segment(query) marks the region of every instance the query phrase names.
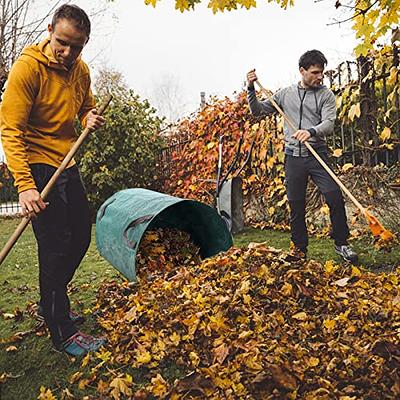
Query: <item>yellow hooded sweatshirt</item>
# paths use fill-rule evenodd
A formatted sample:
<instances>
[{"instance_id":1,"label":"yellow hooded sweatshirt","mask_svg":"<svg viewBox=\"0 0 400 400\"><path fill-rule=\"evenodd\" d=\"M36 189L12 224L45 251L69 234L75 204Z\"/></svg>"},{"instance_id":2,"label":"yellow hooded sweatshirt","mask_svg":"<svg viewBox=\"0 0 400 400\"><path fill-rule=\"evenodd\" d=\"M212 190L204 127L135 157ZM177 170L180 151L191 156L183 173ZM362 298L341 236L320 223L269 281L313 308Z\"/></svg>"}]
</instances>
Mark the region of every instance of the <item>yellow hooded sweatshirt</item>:
<instances>
[{"instance_id":1,"label":"yellow hooded sweatshirt","mask_svg":"<svg viewBox=\"0 0 400 400\"><path fill-rule=\"evenodd\" d=\"M18 192L36 188L30 169L29 164L44 163L55 167L59 166L77 138L74 126L77 115L84 126L87 113L95 107L95 101L90 86L90 73L88 67L79 57L69 70L55 59L49 44L49 38L40 43L26 48L11 69L1 103L0 116L1 139L9 170L13 174ZM73 159L68 167L75 164Z\"/></svg>"}]
</instances>

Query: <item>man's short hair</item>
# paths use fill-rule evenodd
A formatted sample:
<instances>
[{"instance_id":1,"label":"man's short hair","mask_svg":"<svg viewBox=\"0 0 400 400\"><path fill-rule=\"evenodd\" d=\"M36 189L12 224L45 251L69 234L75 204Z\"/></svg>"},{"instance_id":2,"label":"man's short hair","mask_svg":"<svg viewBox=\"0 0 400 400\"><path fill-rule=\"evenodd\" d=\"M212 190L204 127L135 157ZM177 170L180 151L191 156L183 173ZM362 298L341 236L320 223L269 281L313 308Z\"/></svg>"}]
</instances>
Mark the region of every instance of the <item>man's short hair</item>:
<instances>
[{"instance_id":1,"label":"man's short hair","mask_svg":"<svg viewBox=\"0 0 400 400\"><path fill-rule=\"evenodd\" d=\"M318 50L311 50L306 52L300 57L299 62L299 69L302 67L307 70L310 66L315 65L321 66L323 68L325 67L327 63L327 59L325 57L323 53Z\"/></svg>"},{"instance_id":2,"label":"man's short hair","mask_svg":"<svg viewBox=\"0 0 400 400\"><path fill-rule=\"evenodd\" d=\"M85 11L76 5L64 4L58 8L55 12L53 16L51 25L54 31L57 22L61 19L66 19L75 23L76 28L85 33L89 39L91 28L91 24L88 16Z\"/></svg>"}]
</instances>

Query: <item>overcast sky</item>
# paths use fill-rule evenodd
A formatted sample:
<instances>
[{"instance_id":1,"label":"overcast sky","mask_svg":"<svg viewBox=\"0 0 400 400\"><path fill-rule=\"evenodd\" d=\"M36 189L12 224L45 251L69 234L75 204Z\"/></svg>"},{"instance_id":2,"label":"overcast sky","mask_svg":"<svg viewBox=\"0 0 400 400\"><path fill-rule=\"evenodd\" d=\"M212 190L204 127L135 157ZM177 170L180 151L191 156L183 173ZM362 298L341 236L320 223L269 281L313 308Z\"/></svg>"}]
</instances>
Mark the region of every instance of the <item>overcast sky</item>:
<instances>
[{"instance_id":1,"label":"overcast sky","mask_svg":"<svg viewBox=\"0 0 400 400\"><path fill-rule=\"evenodd\" d=\"M90 65L94 75L100 66L112 67L123 74L129 86L142 96L156 102L154 97L155 87L168 78L178 86L183 100L183 111L186 115L196 110L200 101L200 92L205 91L206 95L229 96L241 89L248 69L256 68L261 82L273 91L298 79L298 57L307 50L315 48L324 52L328 59L328 68L333 68L342 61L352 58L352 51L355 45L355 39L349 24L327 26L340 16L334 8L335 0L323 0L316 3L312 0L297 0L295 7L285 10L272 3L259 0L257 9L221 13L214 15L205 3L197 7L195 11L182 13L174 9L174 0L160 0L156 8L144 5L144 0L116 0L112 2L102 1L77 0L72 2L79 5L90 13L97 11L97 16L93 17L92 37L83 53L83 57ZM45 12L53 1L37 0L36 12ZM105 8L105 12L98 12Z\"/></svg>"},{"instance_id":2,"label":"overcast sky","mask_svg":"<svg viewBox=\"0 0 400 400\"><path fill-rule=\"evenodd\" d=\"M145 6L143 0L116 0L110 7L109 13L99 21L99 27L112 21L113 28L102 29L109 32L108 37L98 41L95 36L87 52L88 58L98 49L107 45L103 52L92 63L94 67L104 63L121 71L132 88L142 95L151 98L154 87L167 76L172 76L179 85L187 101L187 111L193 111L199 103L199 92L221 96L230 95L241 88L247 71L256 67L260 79L266 86L274 90L298 79L298 58L304 51L315 48L324 52L329 61L328 67L334 67L343 60L351 59L355 40L349 24L327 26L333 21L333 17L340 17L335 9L333 0L324 0L316 3L312 0L297 0L294 8L284 10L272 3L258 0L259 8L251 10L239 10L215 15L203 4L194 11L182 13L174 10L174 0L161 0L156 8ZM84 7L87 1L77 1ZM117 19L109 18L113 14Z\"/></svg>"}]
</instances>

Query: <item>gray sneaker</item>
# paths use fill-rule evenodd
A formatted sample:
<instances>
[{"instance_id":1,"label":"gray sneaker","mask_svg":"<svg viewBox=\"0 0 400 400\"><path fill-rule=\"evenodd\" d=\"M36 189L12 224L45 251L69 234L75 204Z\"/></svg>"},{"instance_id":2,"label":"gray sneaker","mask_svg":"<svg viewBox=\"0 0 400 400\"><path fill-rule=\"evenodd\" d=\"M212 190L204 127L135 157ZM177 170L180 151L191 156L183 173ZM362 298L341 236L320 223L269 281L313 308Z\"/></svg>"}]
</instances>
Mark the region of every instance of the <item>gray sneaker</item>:
<instances>
[{"instance_id":1,"label":"gray sneaker","mask_svg":"<svg viewBox=\"0 0 400 400\"><path fill-rule=\"evenodd\" d=\"M343 245L339 246L335 245L335 249L336 253L340 255L344 260L350 262L354 264L358 262L358 256L352 248L348 245Z\"/></svg>"}]
</instances>

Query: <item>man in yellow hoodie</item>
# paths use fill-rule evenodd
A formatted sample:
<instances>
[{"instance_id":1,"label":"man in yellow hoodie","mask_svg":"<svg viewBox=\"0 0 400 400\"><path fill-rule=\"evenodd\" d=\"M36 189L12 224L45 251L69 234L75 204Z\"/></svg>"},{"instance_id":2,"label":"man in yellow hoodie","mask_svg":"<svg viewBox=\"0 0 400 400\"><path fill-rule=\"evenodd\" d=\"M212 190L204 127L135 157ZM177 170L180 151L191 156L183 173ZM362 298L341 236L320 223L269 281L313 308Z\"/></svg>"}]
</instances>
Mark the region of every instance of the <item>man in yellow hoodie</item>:
<instances>
[{"instance_id":1,"label":"man in yellow hoodie","mask_svg":"<svg viewBox=\"0 0 400 400\"><path fill-rule=\"evenodd\" d=\"M94 131L104 124L104 119L97 114L91 89L90 73L87 65L81 60L80 55L90 36L90 21L86 13L79 7L66 4L57 9L48 28L49 38L24 50L11 69L1 104L1 138L8 166L14 178L19 194L19 201L24 214L32 217L33 228L38 245L40 297L39 312L47 324L55 349L74 355L81 355L96 350L104 343L104 339L91 337L78 331L76 323L83 320L71 311L67 291L67 287L89 246L91 235L91 223L86 195L77 167L73 160L61 175L47 198L48 204L40 197L40 193L68 152L77 138L74 126L77 115L83 125Z\"/></svg>"}]
</instances>

